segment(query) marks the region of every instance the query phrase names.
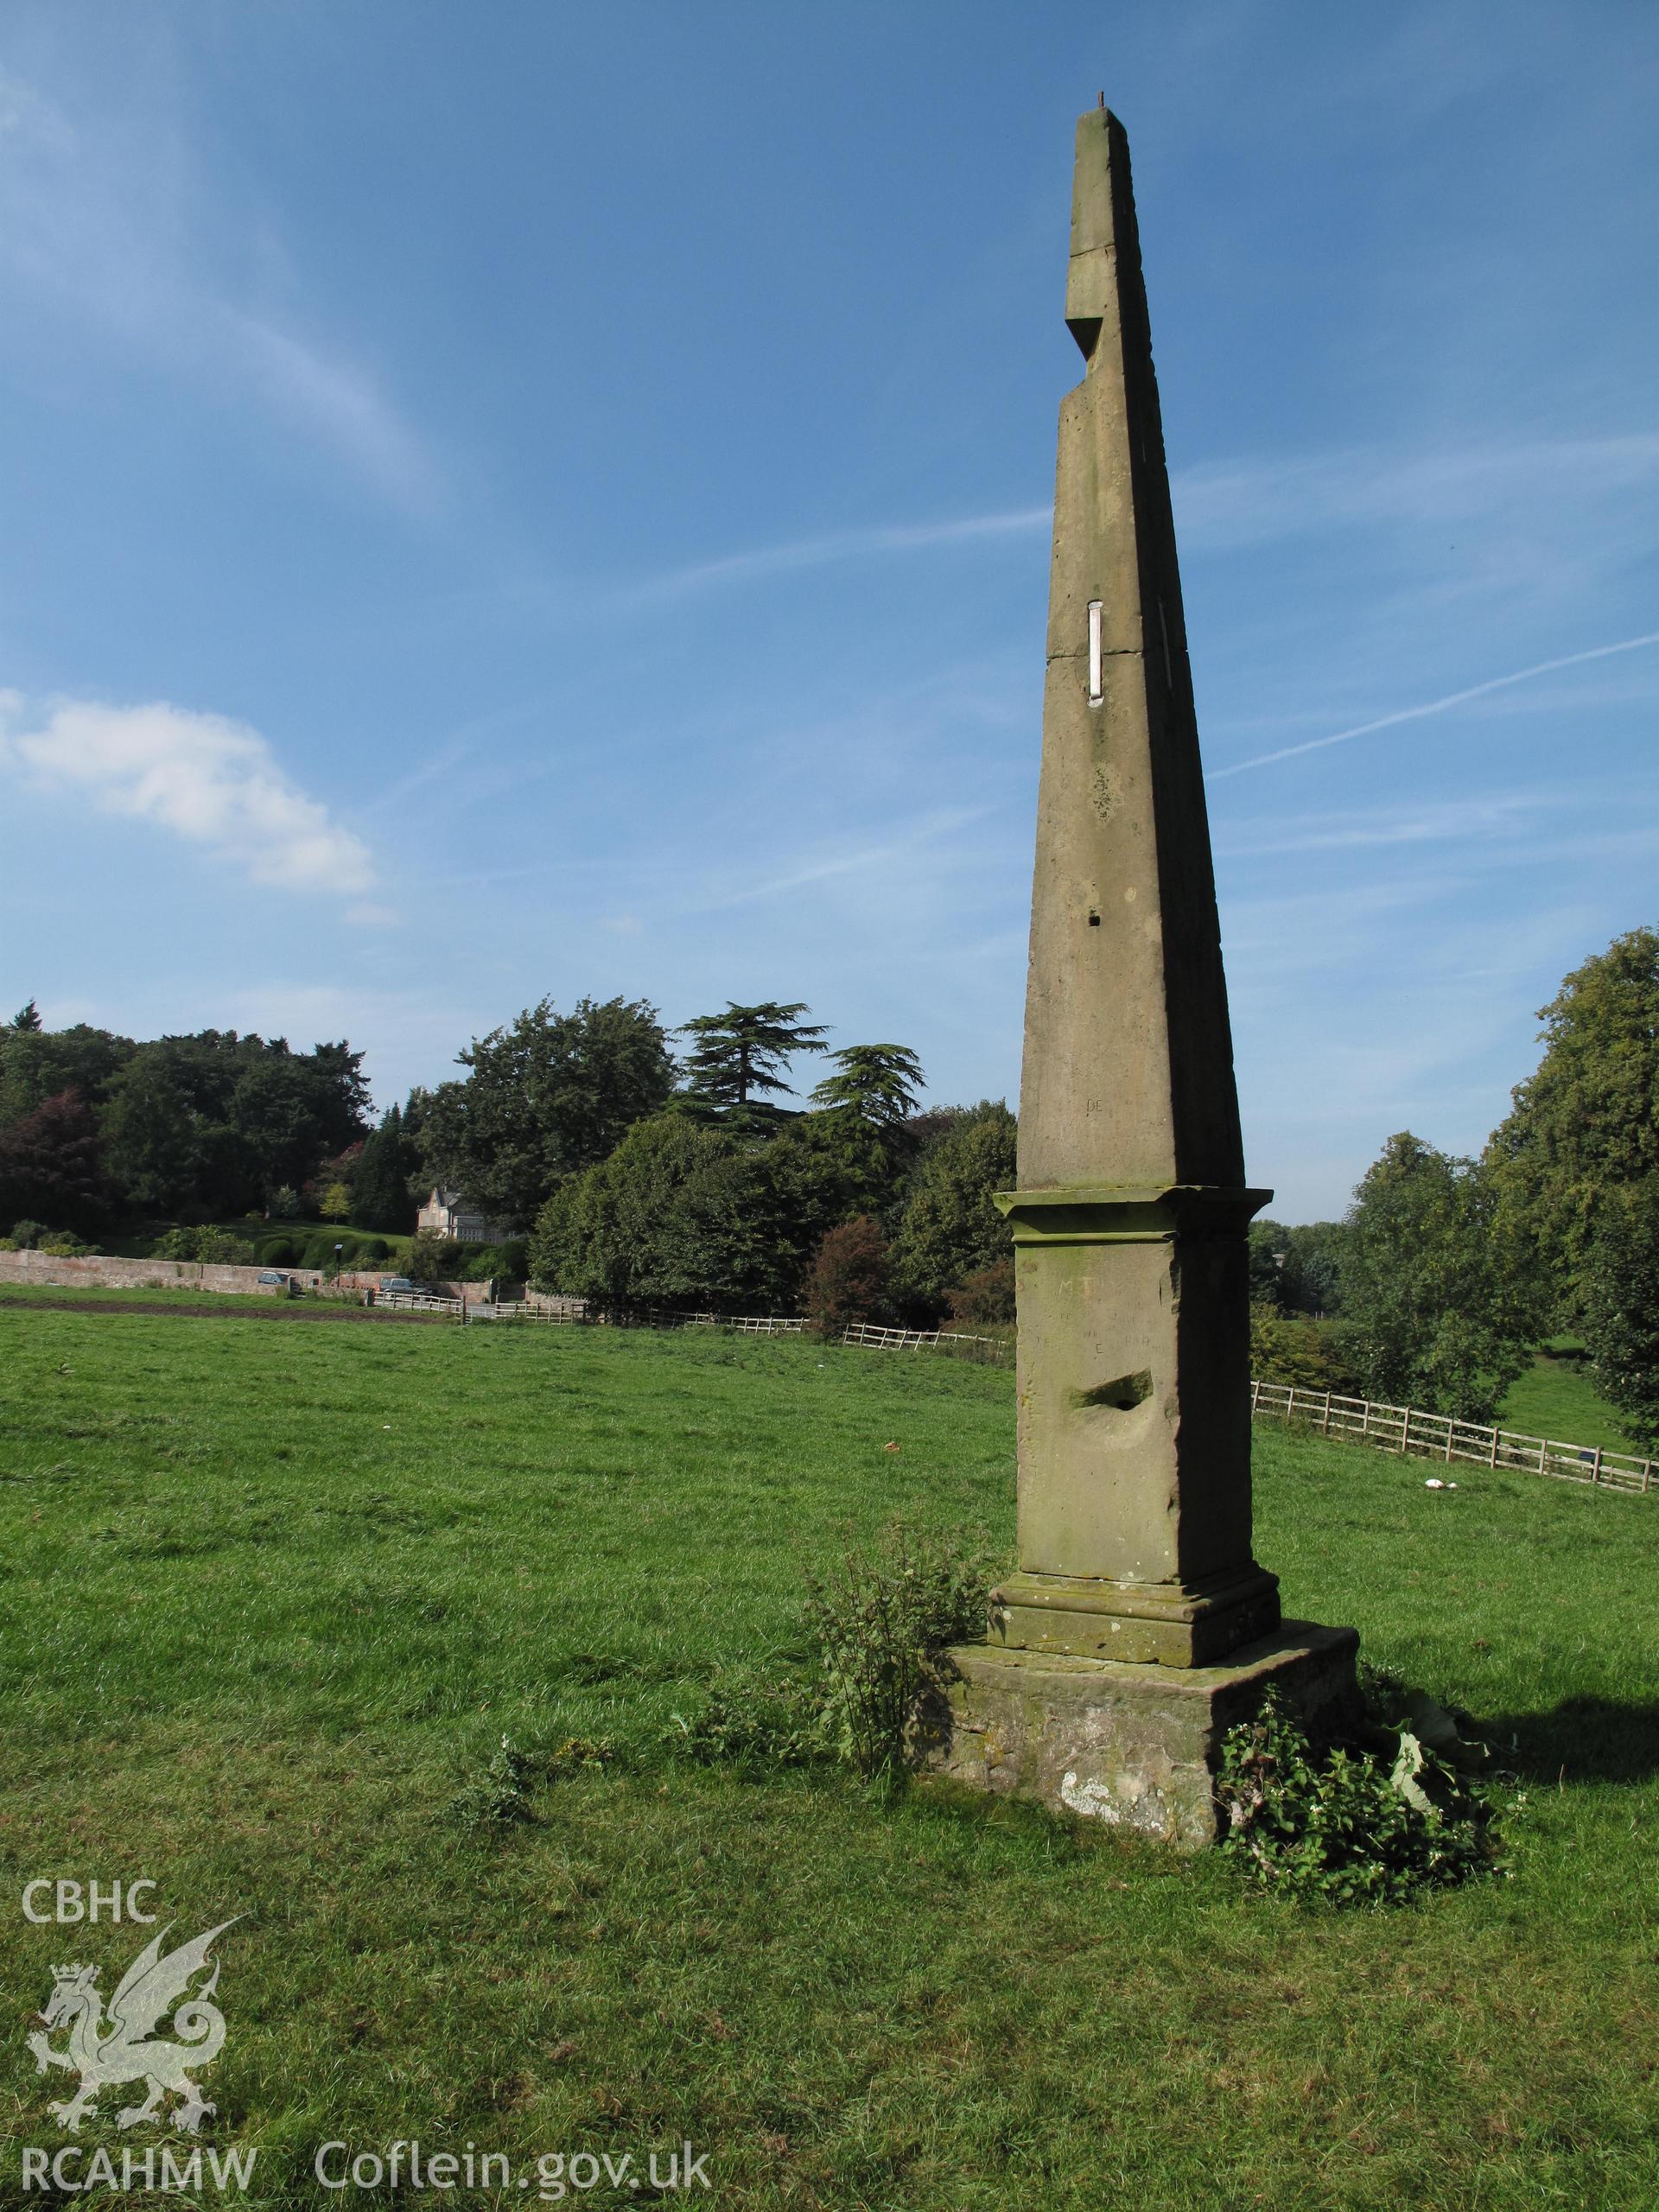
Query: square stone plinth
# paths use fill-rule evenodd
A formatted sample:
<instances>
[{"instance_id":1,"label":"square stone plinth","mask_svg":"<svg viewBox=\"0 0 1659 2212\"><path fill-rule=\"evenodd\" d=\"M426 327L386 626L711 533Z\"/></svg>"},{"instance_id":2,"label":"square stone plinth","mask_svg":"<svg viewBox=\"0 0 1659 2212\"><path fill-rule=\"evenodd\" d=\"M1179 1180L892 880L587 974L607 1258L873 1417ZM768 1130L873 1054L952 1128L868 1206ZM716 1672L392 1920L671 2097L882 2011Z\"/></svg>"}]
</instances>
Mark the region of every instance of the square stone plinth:
<instances>
[{"instance_id":1,"label":"square stone plinth","mask_svg":"<svg viewBox=\"0 0 1659 2212\"><path fill-rule=\"evenodd\" d=\"M1255 1714L1268 1688L1276 1688L1315 1736L1339 1735L1361 1715L1356 1678L1357 1630L1287 1621L1272 1636L1233 1652L1225 1664L1189 1668L1082 1659L1038 1651L980 1645L954 1647L949 1716L928 1764L936 1771L995 1793L1015 1794L1197 1850L1216 1842L1219 1831L1213 1774L1225 1731Z\"/></svg>"}]
</instances>

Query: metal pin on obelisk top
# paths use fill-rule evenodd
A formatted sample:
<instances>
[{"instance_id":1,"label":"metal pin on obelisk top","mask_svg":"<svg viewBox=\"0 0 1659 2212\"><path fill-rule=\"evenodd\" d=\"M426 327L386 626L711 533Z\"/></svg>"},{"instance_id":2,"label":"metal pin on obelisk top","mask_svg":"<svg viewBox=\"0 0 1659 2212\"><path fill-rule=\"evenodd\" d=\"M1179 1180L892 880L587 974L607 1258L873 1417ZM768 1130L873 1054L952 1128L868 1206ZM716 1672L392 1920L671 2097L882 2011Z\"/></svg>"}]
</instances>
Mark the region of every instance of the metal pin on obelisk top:
<instances>
[{"instance_id":1,"label":"metal pin on obelisk top","mask_svg":"<svg viewBox=\"0 0 1659 2212\"><path fill-rule=\"evenodd\" d=\"M1355 1631L1281 1626L1276 1580L1254 1561L1251 1541L1247 1223L1270 1194L1245 1185L1220 935L1163 439L1125 133L1103 103L1078 123L1065 320L1087 365L1060 414L1041 770L1019 1139L1019 1189L999 1199L1013 1226L1019 1308L1019 1569L995 1592L989 1644L963 1649L947 1769L994 1788L1018 1789L1193 1845L1215 1834L1209 1769L1219 1726L1252 1707L1269 1680L1311 1713L1351 1701Z\"/></svg>"}]
</instances>

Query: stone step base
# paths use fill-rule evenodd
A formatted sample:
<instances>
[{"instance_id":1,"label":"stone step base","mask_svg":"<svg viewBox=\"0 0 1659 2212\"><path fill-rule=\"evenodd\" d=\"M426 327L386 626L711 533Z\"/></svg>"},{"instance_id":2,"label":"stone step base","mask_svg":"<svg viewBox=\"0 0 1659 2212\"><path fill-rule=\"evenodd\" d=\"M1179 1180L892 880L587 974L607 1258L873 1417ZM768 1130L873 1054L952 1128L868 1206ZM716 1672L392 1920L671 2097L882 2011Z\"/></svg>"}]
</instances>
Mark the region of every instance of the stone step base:
<instances>
[{"instance_id":1,"label":"stone step base","mask_svg":"<svg viewBox=\"0 0 1659 2212\"><path fill-rule=\"evenodd\" d=\"M1219 1837L1213 1770L1227 1729L1253 1716L1268 1688L1276 1688L1316 1735L1335 1736L1358 1720L1362 1710L1354 1671L1359 1638L1355 1629L1287 1621L1270 1636L1233 1652L1224 1665L1179 1667L1082 1659L1034 1650L969 1645L951 1649L957 1676L928 1765L934 1770L996 1794L1014 1794L1161 1839L1185 1851L1205 1848Z\"/></svg>"}]
</instances>

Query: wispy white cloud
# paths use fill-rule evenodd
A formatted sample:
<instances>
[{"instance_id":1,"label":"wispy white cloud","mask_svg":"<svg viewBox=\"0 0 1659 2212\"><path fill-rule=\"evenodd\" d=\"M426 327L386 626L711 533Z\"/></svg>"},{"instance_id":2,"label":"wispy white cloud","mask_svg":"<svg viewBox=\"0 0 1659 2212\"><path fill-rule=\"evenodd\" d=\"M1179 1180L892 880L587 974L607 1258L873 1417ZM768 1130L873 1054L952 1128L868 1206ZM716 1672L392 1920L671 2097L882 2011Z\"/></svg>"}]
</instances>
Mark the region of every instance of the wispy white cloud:
<instances>
[{"instance_id":1,"label":"wispy white cloud","mask_svg":"<svg viewBox=\"0 0 1659 2212\"><path fill-rule=\"evenodd\" d=\"M360 893L372 886L375 873L366 846L288 779L263 736L243 722L159 702L131 708L60 699L35 726L0 733L0 768L10 768L45 794L83 798L105 814L143 821L203 849L257 883L311 893ZM22 703L16 692L0 695L8 721L20 714ZM356 919L380 921L386 910L359 907Z\"/></svg>"},{"instance_id":2,"label":"wispy white cloud","mask_svg":"<svg viewBox=\"0 0 1659 2212\"><path fill-rule=\"evenodd\" d=\"M306 327L311 317L257 299L252 239L235 237L219 257L239 270L237 278L210 273L214 253L201 232L201 210L220 203L202 188L188 144L149 110L118 119L79 117L18 78L0 75L0 183L7 213L0 232L0 309L8 307L14 342L46 311L57 313L218 395L238 391L406 507L429 504L437 486L434 461L372 367L346 345Z\"/></svg>"},{"instance_id":3,"label":"wispy white cloud","mask_svg":"<svg viewBox=\"0 0 1659 2212\"><path fill-rule=\"evenodd\" d=\"M1191 467L1174 474L1172 488L1183 545L1207 552L1235 551L1287 538L1378 524L1406 524L1421 530L1459 524L1521 506L1541 512L1605 498L1629 502L1643 480L1659 476L1659 432L1591 438L1522 441L1474 448L1353 448L1304 456L1235 460ZM1636 502L1644 526L1652 527L1649 507Z\"/></svg>"},{"instance_id":4,"label":"wispy white cloud","mask_svg":"<svg viewBox=\"0 0 1659 2212\"><path fill-rule=\"evenodd\" d=\"M451 775L473 750L472 736L460 733L435 748L414 768L395 780L369 804L368 811L374 814L392 810L438 779Z\"/></svg>"},{"instance_id":5,"label":"wispy white cloud","mask_svg":"<svg viewBox=\"0 0 1659 2212\"><path fill-rule=\"evenodd\" d=\"M770 899L833 879L893 868L913 861L920 849L939 844L957 830L992 812L987 806L946 810L925 817L903 835L872 842L849 841L759 882L689 901L682 912L705 914Z\"/></svg>"},{"instance_id":6,"label":"wispy white cloud","mask_svg":"<svg viewBox=\"0 0 1659 2212\"><path fill-rule=\"evenodd\" d=\"M836 563L899 554L976 541L1047 531L1052 523L1052 508L1042 505L921 524L878 525L818 535L720 557L661 575L639 588L639 596L658 598Z\"/></svg>"},{"instance_id":7,"label":"wispy white cloud","mask_svg":"<svg viewBox=\"0 0 1659 2212\"><path fill-rule=\"evenodd\" d=\"M364 475L408 507L426 506L436 491L437 474L429 454L369 368L346 354L219 300L201 302L204 331L245 373L247 381L277 416L330 447Z\"/></svg>"},{"instance_id":8,"label":"wispy white cloud","mask_svg":"<svg viewBox=\"0 0 1659 2212\"><path fill-rule=\"evenodd\" d=\"M1393 849L1408 863L1414 849L1454 848L1463 865L1494 868L1528 864L1546 853L1561 858L1642 853L1659 847L1659 790L1651 778L1640 782L1625 778L1614 786L1605 782L1535 787L1401 804L1243 818L1217 825L1212 840L1217 860L1236 870L1255 861Z\"/></svg>"},{"instance_id":9,"label":"wispy white cloud","mask_svg":"<svg viewBox=\"0 0 1659 2212\"><path fill-rule=\"evenodd\" d=\"M1563 670L1659 645L1659 631L1543 661L1447 694L1437 699L1380 716L1336 733L1279 748L1207 772L1206 781L1214 782L1347 742L1396 726L1435 716L1468 702Z\"/></svg>"}]
</instances>

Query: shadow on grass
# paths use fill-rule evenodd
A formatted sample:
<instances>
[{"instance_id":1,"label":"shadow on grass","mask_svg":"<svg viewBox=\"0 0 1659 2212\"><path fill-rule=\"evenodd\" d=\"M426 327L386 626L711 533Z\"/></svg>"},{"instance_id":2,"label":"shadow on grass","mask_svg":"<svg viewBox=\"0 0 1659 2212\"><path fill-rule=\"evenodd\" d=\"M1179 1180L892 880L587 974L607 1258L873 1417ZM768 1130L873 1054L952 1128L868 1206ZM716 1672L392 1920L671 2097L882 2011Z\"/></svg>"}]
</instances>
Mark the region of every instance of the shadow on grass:
<instances>
[{"instance_id":1,"label":"shadow on grass","mask_svg":"<svg viewBox=\"0 0 1659 2212\"><path fill-rule=\"evenodd\" d=\"M1568 1698L1550 1712L1481 1717L1480 1736L1491 1745L1499 1764L1512 1769L1530 1781L1554 1783L1559 1779L1638 1782L1659 1774L1659 1702L1629 1703L1583 1694Z\"/></svg>"}]
</instances>

